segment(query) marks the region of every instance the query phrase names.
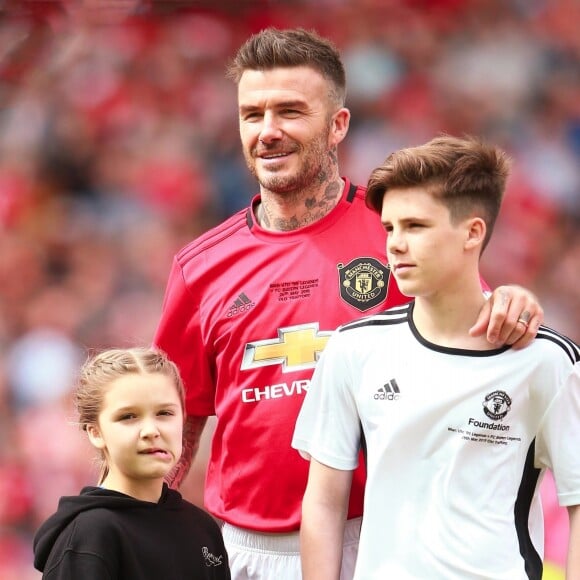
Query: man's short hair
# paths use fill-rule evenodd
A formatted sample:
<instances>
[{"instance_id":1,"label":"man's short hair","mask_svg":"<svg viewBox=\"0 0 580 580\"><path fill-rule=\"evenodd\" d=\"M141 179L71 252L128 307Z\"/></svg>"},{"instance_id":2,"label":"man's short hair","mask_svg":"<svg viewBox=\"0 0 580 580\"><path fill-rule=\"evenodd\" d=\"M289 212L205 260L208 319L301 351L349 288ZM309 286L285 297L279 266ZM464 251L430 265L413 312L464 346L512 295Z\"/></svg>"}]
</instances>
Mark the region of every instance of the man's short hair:
<instances>
[{"instance_id":1,"label":"man's short hair","mask_svg":"<svg viewBox=\"0 0 580 580\"><path fill-rule=\"evenodd\" d=\"M346 79L345 70L338 49L331 41L318 35L315 31L308 31L302 28L280 30L272 27L263 30L251 36L239 49L227 69L226 76L238 83L246 70L257 70L262 71L277 68L286 68L304 66L310 67L322 75L330 83L332 92L331 97L339 106L343 106L346 98Z\"/></svg>"}]
</instances>

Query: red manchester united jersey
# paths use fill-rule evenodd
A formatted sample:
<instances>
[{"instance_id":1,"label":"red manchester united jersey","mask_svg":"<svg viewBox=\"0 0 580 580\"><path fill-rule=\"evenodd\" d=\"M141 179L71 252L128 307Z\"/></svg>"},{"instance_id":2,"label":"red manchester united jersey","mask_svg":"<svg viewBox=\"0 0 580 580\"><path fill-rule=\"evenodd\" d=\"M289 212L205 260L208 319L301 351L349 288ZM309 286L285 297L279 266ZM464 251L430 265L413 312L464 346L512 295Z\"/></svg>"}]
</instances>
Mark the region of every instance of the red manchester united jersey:
<instances>
[{"instance_id":1,"label":"red manchester united jersey","mask_svg":"<svg viewBox=\"0 0 580 580\"><path fill-rule=\"evenodd\" d=\"M378 216L365 206L363 189L347 183L341 201L324 219L292 232L269 232L257 225L251 209L240 212L183 248L175 257L166 292L162 316L154 342L178 364L186 386L188 414L199 416L217 415L207 475L205 499L207 509L217 517L237 526L260 531L285 532L299 529L301 503L307 480L308 463L290 446L295 422L318 358L335 328L357 317L405 302L386 266L386 235ZM362 515L364 472L357 470L353 480L349 517Z\"/></svg>"}]
</instances>

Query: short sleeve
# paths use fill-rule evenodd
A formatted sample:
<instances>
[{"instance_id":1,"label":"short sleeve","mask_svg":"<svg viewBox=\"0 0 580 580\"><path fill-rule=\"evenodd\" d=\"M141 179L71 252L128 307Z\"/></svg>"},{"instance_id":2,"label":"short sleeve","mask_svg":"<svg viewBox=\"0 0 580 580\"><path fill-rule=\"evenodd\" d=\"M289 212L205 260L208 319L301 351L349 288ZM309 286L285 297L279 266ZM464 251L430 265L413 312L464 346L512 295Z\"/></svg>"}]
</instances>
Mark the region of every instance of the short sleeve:
<instances>
[{"instance_id":1,"label":"short sleeve","mask_svg":"<svg viewBox=\"0 0 580 580\"><path fill-rule=\"evenodd\" d=\"M344 337L336 332L329 341L318 362L307 394L298 417L292 442L294 448L311 456L321 463L337 469L352 470L357 467L361 435L360 421L353 391L352 373L349 357L344 352L346 348Z\"/></svg>"},{"instance_id":2,"label":"short sleeve","mask_svg":"<svg viewBox=\"0 0 580 580\"><path fill-rule=\"evenodd\" d=\"M536 463L539 467L551 469L553 473L560 505L567 506L580 504L580 455L579 451L580 439L580 363L576 363L564 379L544 417L536 441Z\"/></svg>"}]
</instances>

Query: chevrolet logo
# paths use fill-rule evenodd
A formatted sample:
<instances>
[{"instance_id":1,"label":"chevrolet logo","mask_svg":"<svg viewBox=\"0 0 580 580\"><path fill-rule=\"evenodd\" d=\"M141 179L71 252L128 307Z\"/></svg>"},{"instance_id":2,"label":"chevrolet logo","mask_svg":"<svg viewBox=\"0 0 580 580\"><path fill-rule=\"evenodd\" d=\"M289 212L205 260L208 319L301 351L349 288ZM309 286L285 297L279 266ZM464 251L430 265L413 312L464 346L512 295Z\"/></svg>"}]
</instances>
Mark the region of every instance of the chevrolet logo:
<instances>
[{"instance_id":1,"label":"chevrolet logo","mask_svg":"<svg viewBox=\"0 0 580 580\"><path fill-rule=\"evenodd\" d=\"M318 323L305 324L278 329L278 338L251 342L246 344L242 362L241 371L265 366L281 364L283 372L290 372L314 367L319 357L332 333L331 331L319 331Z\"/></svg>"}]
</instances>

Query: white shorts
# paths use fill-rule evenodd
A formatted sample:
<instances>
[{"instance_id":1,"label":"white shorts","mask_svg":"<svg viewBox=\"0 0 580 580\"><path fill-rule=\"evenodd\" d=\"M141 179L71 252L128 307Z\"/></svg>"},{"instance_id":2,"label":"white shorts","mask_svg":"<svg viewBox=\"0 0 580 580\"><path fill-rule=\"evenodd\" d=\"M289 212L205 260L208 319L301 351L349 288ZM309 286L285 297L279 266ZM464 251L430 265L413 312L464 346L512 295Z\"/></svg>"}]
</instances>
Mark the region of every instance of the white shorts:
<instances>
[{"instance_id":1,"label":"white shorts","mask_svg":"<svg viewBox=\"0 0 580 580\"><path fill-rule=\"evenodd\" d=\"M302 580L299 547L299 532L270 534L251 531L224 523L222 530L225 544L228 554L232 580ZM345 526L342 565L340 580L352 580L357 556L362 518L356 518L347 521Z\"/></svg>"}]
</instances>

